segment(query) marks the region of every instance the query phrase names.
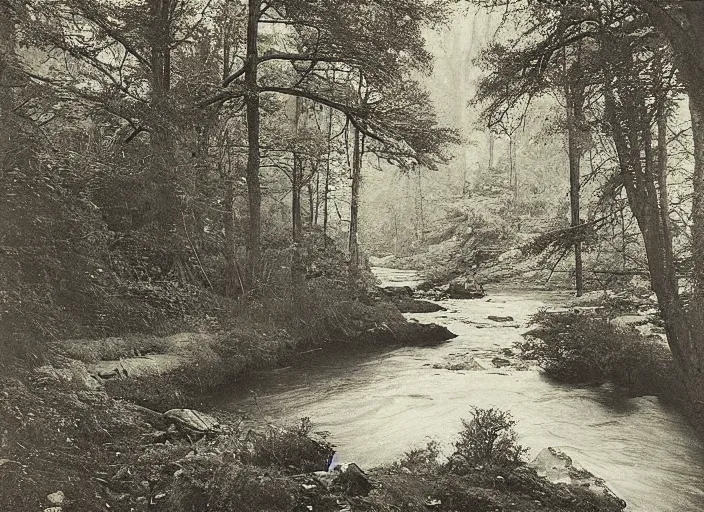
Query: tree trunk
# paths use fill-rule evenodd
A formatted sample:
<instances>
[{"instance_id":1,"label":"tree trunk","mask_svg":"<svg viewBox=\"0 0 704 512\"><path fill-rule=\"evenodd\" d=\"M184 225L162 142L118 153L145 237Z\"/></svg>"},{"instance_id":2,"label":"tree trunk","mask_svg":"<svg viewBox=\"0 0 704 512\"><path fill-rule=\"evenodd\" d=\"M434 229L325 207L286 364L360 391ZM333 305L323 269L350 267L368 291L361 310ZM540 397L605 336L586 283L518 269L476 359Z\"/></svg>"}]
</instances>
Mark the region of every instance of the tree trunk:
<instances>
[{"instance_id":1,"label":"tree trunk","mask_svg":"<svg viewBox=\"0 0 704 512\"><path fill-rule=\"evenodd\" d=\"M565 86L568 147L570 195L571 226L575 228L581 224L580 213L580 169L582 149L580 142L580 127L583 117L583 108L584 102L583 87L578 84L569 84ZM583 293L584 288L583 283L582 241L577 239L574 243L575 269L575 284L576 296L580 297Z\"/></svg>"},{"instance_id":2,"label":"tree trunk","mask_svg":"<svg viewBox=\"0 0 704 512\"><path fill-rule=\"evenodd\" d=\"M308 223L311 227L314 223L315 219L315 200L314 187L312 181L308 181L307 185L308 197L308 208L309 206L308 214Z\"/></svg>"},{"instance_id":3,"label":"tree trunk","mask_svg":"<svg viewBox=\"0 0 704 512\"><path fill-rule=\"evenodd\" d=\"M233 298L238 296L244 291L238 264L236 258L235 214L234 205L234 180L232 174L232 170L228 167L228 177L224 180L225 188L223 215L223 223L225 239L224 252L225 265L224 288L224 295Z\"/></svg>"},{"instance_id":4,"label":"tree trunk","mask_svg":"<svg viewBox=\"0 0 704 512\"><path fill-rule=\"evenodd\" d=\"M673 269L675 275L672 241L672 237L671 222L669 214L669 199L667 185L668 151L667 148L667 114L665 106L666 97L659 99L656 115L657 119L657 132L658 136L657 141L657 162L658 168L657 183L660 212L663 234L663 248L666 266Z\"/></svg>"},{"instance_id":5,"label":"tree trunk","mask_svg":"<svg viewBox=\"0 0 704 512\"><path fill-rule=\"evenodd\" d=\"M324 183L323 212L323 224L324 246L327 249L328 241L327 233L328 229L329 209L328 203L329 199L330 173L330 161L331 155L333 110L331 107L329 110L327 139L327 148L326 167Z\"/></svg>"},{"instance_id":6,"label":"tree trunk","mask_svg":"<svg viewBox=\"0 0 704 512\"><path fill-rule=\"evenodd\" d=\"M671 281L676 289L662 293L656 292L665 323L668 341L678 365L684 374L694 419L699 425L704 418L704 180L704 61L701 50L704 39L704 5L700 2L691 2L680 4L676 7L647 0L640 4L648 14L653 24L667 36L678 60L677 64L688 94L694 146L694 161L692 211L692 295L687 313L677 295L676 280ZM682 16L674 16L667 9L677 9ZM651 268L651 276L659 269ZM655 280L661 280L656 274Z\"/></svg>"},{"instance_id":7,"label":"tree trunk","mask_svg":"<svg viewBox=\"0 0 704 512\"><path fill-rule=\"evenodd\" d=\"M301 252L302 232L302 221L301 194L303 186L303 162L295 149L292 156L293 157L292 180L292 245L291 274L294 297L295 297L303 282L305 270L302 264ZM294 141L297 140L302 98L296 97L294 101L294 107L295 109L292 120L292 133Z\"/></svg>"},{"instance_id":8,"label":"tree trunk","mask_svg":"<svg viewBox=\"0 0 704 512\"><path fill-rule=\"evenodd\" d=\"M248 197L248 222L246 276L246 284L249 289L256 287L257 276L261 262L261 189L259 172L260 168L260 98L258 88L258 32L261 7L260 0L249 0L248 7L247 38L246 37L247 53L245 65L245 94L248 146L246 174Z\"/></svg>"},{"instance_id":9,"label":"tree trunk","mask_svg":"<svg viewBox=\"0 0 704 512\"><path fill-rule=\"evenodd\" d=\"M358 241L358 220L359 196L361 181L361 159L362 161L361 149L360 132L355 128L353 128L353 146L352 177L350 211L349 244L348 242L350 257L350 267L352 271L358 271L361 262Z\"/></svg>"}]
</instances>

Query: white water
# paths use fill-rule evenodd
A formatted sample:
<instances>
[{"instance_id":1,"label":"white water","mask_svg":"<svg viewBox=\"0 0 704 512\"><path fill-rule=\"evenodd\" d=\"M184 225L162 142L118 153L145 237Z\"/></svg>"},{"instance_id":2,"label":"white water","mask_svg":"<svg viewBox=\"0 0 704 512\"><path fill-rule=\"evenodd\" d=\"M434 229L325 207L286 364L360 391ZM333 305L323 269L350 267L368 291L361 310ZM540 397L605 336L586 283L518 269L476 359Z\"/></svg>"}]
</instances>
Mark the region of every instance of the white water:
<instances>
[{"instance_id":1,"label":"white water","mask_svg":"<svg viewBox=\"0 0 704 512\"><path fill-rule=\"evenodd\" d=\"M470 406L509 409L518 423L519 441L535 455L545 446L559 447L585 468L604 479L617 494L628 502L628 510L649 512L704 511L704 447L681 416L652 397L629 398L608 387L583 389L554 383L535 370L494 369L491 359L520 339L529 317L541 307L561 304L568 296L558 292L490 292L485 300L451 300L442 303L449 311L412 316L419 319L444 324L459 337L437 348L403 348L380 354L323 356L306 365L265 374L228 398L225 407L261 414L271 421L286 422L310 416L317 430L329 431L342 461L354 461L367 468L395 461L411 447L423 445L431 438L449 445L461 426L461 418L468 418ZM471 356L483 366L485 371L454 371L431 368L434 364ZM414 284L415 274L378 268L376 273L387 284ZM517 322L505 324L490 322L487 315L512 316Z\"/></svg>"}]
</instances>

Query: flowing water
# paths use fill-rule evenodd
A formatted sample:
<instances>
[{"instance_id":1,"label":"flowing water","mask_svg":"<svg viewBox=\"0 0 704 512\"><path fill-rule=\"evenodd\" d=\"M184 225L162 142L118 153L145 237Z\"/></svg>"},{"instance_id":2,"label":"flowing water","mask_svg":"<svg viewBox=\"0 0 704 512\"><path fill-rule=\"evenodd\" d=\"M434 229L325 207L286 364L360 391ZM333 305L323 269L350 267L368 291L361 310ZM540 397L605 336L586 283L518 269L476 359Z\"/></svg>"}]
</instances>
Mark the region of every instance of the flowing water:
<instances>
[{"instance_id":1,"label":"flowing water","mask_svg":"<svg viewBox=\"0 0 704 512\"><path fill-rule=\"evenodd\" d=\"M411 316L422 321L444 324L459 337L435 348L404 348L373 354L321 355L302 365L267 373L247 383L246 389L233 390L219 406L258 415L275 422L288 422L310 416L317 430L329 431L342 461L356 462L363 467L373 467L397 460L409 448L423 446L430 438L450 446L471 406L509 409L516 420L520 441L534 455L547 446L560 448L586 469L605 480L616 493L628 502L628 510L649 512L704 511L704 446L680 414L651 397L630 398L607 386L587 389L553 383L536 370L519 370L514 367L495 368L491 360L504 348L510 348L526 329L528 318L541 307L562 304L570 296L561 292L488 290L488 298L477 300L449 300L442 303L449 311ZM418 278L414 273L387 269L375 269L384 284L413 285ZM432 367L472 359L486 369L454 371ZM515 322L496 323L487 319L488 315L511 316Z\"/></svg>"}]
</instances>

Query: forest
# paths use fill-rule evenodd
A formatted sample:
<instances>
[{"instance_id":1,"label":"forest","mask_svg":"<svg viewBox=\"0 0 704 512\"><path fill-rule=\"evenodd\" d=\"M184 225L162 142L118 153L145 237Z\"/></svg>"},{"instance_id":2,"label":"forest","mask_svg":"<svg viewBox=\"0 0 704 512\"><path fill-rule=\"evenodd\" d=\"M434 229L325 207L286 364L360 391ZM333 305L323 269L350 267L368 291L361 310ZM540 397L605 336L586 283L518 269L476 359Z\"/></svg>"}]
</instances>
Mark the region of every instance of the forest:
<instances>
[{"instance_id":1,"label":"forest","mask_svg":"<svg viewBox=\"0 0 704 512\"><path fill-rule=\"evenodd\" d=\"M700 510L704 472L704 55L704 6L697 0L186 0L0 0L0 511L339 511L509 510L534 511ZM556 407L545 412L545 429L535 423L555 392Z\"/></svg>"}]
</instances>

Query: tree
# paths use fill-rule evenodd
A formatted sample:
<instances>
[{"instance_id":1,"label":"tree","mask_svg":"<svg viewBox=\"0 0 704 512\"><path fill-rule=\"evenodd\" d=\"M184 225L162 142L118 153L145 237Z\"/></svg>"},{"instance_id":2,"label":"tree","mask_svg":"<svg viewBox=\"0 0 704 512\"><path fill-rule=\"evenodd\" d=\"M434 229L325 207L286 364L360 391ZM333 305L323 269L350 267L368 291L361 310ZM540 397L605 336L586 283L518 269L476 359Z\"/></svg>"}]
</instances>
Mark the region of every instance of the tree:
<instances>
[{"instance_id":1,"label":"tree","mask_svg":"<svg viewBox=\"0 0 704 512\"><path fill-rule=\"evenodd\" d=\"M407 75L410 70L427 71L432 58L425 48L421 30L425 26L440 21L444 15L443 2L426 3L418 0L369 0L342 5L329 0L315 3L287 0L264 4L260 1L250 0L247 8L246 56L242 67L228 76L222 83L220 89L201 101L200 106L205 107L235 98L244 98L247 110L248 142L247 176L249 204L248 250L247 276L250 286L254 286L261 253L260 122L259 102L262 94L277 94L300 97L341 112L358 132L384 146L386 154L398 160L404 158L421 158L451 132L435 128L435 120L422 111L402 112L384 96L384 88L408 87ZM279 27L296 42L290 48L272 47L260 54L260 29L263 25ZM273 76L267 75L266 83L260 83L259 72L267 64L288 64L293 72L277 83ZM363 80L374 87L378 98L373 105L365 105L356 93L360 88ZM421 123L415 127L409 122L408 114L421 114ZM329 73L332 69L338 70L331 82Z\"/></svg>"},{"instance_id":2,"label":"tree","mask_svg":"<svg viewBox=\"0 0 704 512\"><path fill-rule=\"evenodd\" d=\"M522 69L524 75L542 75L550 66L552 57L557 49L588 40L596 45L598 59L591 69L599 80L605 124L616 148L619 166L619 179L627 194L628 202L644 240L651 283L664 319L669 345L686 384L693 412L699 421L704 415L704 318L701 314L704 309L704 100L704 61L698 49L704 41L704 8L696 2L679 2L665 5L652 2L624 2L615 4L585 3L575 1L564 4L542 4L558 15L564 12L580 14L571 24L549 33L535 45L539 54ZM666 178L667 149L664 135L667 97L673 89L665 87L671 72L668 68L673 62L676 66L688 95L694 146L694 175L692 181L691 251L692 285L688 305L680 295L676 270L672 255L672 234L669 228L669 209ZM663 47L662 36L666 38L675 55L673 60Z\"/></svg>"}]
</instances>

